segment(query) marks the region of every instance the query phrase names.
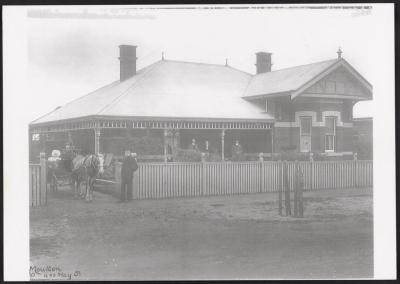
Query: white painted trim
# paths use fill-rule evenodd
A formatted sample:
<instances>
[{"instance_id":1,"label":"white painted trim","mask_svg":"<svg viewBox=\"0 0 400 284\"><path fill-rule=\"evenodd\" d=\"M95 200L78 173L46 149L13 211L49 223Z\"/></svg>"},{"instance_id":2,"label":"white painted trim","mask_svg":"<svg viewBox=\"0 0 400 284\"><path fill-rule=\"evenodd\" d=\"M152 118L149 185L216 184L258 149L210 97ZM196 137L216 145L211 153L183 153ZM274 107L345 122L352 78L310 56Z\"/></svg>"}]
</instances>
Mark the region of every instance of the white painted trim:
<instances>
[{"instance_id":1,"label":"white painted trim","mask_svg":"<svg viewBox=\"0 0 400 284\"><path fill-rule=\"evenodd\" d=\"M354 155L354 153L352 152L321 152L323 153L318 153L324 156L339 156L350 155Z\"/></svg>"},{"instance_id":2,"label":"white painted trim","mask_svg":"<svg viewBox=\"0 0 400 284\"><path fill-rule=\"evenodd\" d=\"M323 99L326 98L347 99L354 100L370 100L370 98L363 97L359 96L341 95L333 94L327 94L309 93L305 93L301 94L301 97L321 98Z\"/></svg>"},{"instance_id":3,"label":"white painted trim","mask_svg":"<svg viewBox=\"0 0 400 284\"><path fill-rule=\"evenodd\" d=\"M349 128L353 127L353 123L349 122L348 123L342 122L341 117L341 113L337 111L323 111L322 114L322 120L321 122L317 121L317 113L314 111L300 111L295 113L295 121L293 122L275 122L274 126L277 127L300 127L300 116L311 116L312 118L312 127L325 127L325 122L326 124L325 117L328 116L333 116L337 117L336 126L339 127L345 127Z\"/></svg>"}]
</instances>

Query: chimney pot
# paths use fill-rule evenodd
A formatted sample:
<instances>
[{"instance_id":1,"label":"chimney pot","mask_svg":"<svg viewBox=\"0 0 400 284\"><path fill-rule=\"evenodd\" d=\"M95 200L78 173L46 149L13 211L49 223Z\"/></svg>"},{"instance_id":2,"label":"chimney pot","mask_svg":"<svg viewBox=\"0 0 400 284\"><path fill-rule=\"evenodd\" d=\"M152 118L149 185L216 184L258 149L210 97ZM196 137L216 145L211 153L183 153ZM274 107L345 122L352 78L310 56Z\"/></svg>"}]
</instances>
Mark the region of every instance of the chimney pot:
<instances>
[{"instance_id":1,"label":"chimney pot","mask_svg":"<svg viewBox=\"0 0 400 284\"><path fill-rule=\"evenodd\" d=\"M266 52L257 52L256 55L256 73L259 74L267 72L270 72L271 70L272 63L271 58L272 53Z\"/></svg>"},{"instance_id":2,"label":"chimney pot","mask_svg":"<svg viewBox=\"0 0 400 284\"><path fill-rule=\"evenodd\" d=\"M137 59L136 54L136 50L137 46L129 45L120 45L119 48L120 54L119 58L120 62L120 81L123 81L135 75L136 73L136 63Z\"/></svg>"}]
</instances>

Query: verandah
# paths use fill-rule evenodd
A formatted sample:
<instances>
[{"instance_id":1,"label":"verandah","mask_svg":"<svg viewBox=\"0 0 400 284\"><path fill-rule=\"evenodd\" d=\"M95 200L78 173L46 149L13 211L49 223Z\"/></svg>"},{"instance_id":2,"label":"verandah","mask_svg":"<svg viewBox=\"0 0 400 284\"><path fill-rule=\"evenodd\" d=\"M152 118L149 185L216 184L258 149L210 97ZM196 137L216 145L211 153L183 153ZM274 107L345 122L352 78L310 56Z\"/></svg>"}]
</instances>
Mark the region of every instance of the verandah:
<instances>
[{"instance_id":1,"label":"verandah","mask_svg":"<svg viewBox=\"0 0 400 284\"><path fill-rule=\"evenodd\" d=\"M258 152L271 153L273 149L272 123L267 122L225 122L171 121L153 121L99 120L94 123L88 123L84 121L77 123L60 123L56 125L35 127L30 129L33 148L37 153L30 156L38 156L39 151L45 151L48 157L54 147L63 148L67 142L74 144L75 148L95 153L111 153L117 157L123 154L123 150L128 147L137 153L141 161L173 161L179 149L188 149L193 140L199 152L206 152L213 153L220 161L232 158L232 145L238 141L246 154L251 154L256 158ZM39 142L32 139L35 134L40 136Z\"/></svg>"}]
</instances>

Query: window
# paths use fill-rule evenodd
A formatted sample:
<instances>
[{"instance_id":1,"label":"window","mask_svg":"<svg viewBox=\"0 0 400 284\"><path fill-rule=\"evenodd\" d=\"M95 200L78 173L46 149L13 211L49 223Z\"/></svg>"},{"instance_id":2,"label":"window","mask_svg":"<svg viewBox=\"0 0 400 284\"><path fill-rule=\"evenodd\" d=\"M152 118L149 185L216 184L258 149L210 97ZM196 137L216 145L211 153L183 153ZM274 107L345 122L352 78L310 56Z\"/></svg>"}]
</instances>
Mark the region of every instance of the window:
<instances>
[{"instance_id":1,"label":"window","mask_svg":"<svg viewBox=\"0 0 400 284\"><path fill-rule=\"evenodd\" d=\"M333 152L335 151L335 147L336 125L336 117L329 116L325 118L326 126L325 145L325 151L328 152Z\"/></svg>"},{"instance_id":2,"label":"window","mask_svg":"<svg viewBox=\"0 0 400 284\"><path fill-rule=\"evenodd\" d=\"M310 152L311 150L311 141L312 121L312 117L310 116L304 116L300 117L300 151L303 152Z\"/></svg>"}]
</instances>

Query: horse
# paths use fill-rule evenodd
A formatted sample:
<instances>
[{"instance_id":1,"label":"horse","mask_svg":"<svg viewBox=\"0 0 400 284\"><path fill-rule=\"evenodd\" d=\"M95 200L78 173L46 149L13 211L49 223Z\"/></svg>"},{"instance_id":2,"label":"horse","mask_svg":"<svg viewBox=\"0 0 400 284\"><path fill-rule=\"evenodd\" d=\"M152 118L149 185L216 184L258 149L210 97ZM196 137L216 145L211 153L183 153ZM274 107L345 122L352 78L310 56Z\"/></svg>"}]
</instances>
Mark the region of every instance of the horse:
<instances>
[{"instance_id":1,"label":"horse","mask_svg":"<svg viewBox=\"0 0 400 284\"><path fill-rule=\"evenodd\" d=\"M74 194L75 198L81 197L86 199L86 201L93 201L93 195L94 183L96 178L99 173L102 174L104 171L103 165L104 163L104 156L101 154L90 154L85 156L79 155L75 156L72 161L73 167L71 177L72 181L72 185L74 188ZM85 192L82 191L81 184L84 180L86 184ZM79 189L79 194L77 193Z\"/></svg>"}]
</instances>

